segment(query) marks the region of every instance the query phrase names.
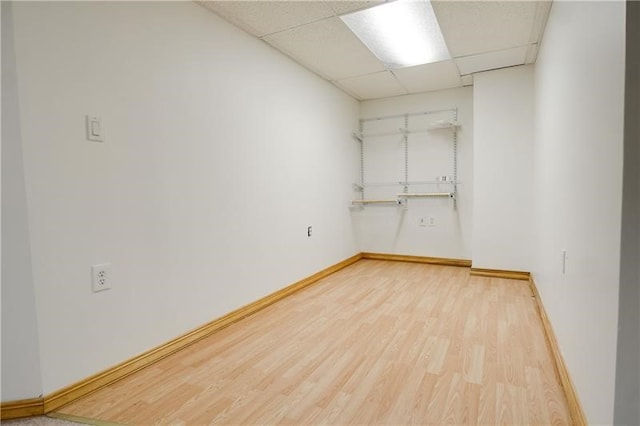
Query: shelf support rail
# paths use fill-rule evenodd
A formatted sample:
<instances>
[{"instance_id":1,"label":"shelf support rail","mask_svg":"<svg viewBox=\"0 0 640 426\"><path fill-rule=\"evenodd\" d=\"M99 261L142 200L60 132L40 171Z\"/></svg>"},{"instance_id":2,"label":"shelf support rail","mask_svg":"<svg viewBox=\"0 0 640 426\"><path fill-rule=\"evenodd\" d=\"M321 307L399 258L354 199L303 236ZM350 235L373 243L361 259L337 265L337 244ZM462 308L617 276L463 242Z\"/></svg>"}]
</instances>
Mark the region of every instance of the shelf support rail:
<instances>
[{"instance_id":1,"label":"shelf support rail","mask_svg":"<svg viewBox=\"0 0 640 426\"><path fill-rule=\"evenodd\" d=\"M354 137L358 140L359 144L360 154L360 186L359 184L360 199L364 200L365 195L364 174L365 159L364 158L364 139L362 135L363 133L363 123L362 118L359 122L359 136L354 133Z\"/></svg>"},{"instance_id":2,"label":"shelf support rail","mask_svg":"<svg viewBox=\"0 0 640 426\"><path fill-rule=\"evenodd\" d=\"M457 125L453 129L453 183L454 181L453 188L453 209L457 211L457 183L458 179L457 172ZM458 122L458 109L457 107L453 109L453 122Z\"/></svg>"},{"instance_id":3,"label":"shelf support rail","mask_svg":"<svg viewBox=\"0 0 640 426\"><path fill-rule=\"evenodd\" d=\"M403 132L404 150L404 160L405 164L404 173L404 183L403 192L406 193L408 192L408 185L407 183L409 179L409 155L408 136L408 132ZM409 129L408 128L409 115L408 114L404 116L404 125L405 129Z\"/></svg>"}]
</instances>

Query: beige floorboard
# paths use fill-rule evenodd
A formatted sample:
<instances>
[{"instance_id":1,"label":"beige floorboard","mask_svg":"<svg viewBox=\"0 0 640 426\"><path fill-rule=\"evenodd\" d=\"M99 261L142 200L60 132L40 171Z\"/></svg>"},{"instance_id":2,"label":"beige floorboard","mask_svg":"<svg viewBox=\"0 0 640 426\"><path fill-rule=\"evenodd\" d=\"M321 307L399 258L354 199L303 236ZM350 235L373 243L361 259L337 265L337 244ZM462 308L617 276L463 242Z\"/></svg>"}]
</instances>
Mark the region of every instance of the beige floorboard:
<instances>
[{"instance_id":1,"label":"beige floorboard","mask_svg":"<svg viewBox=\"0 0 640 426\"><path fill-rule=\"evenodd\" d=\"M523 281L469 276L469 268L371 260L362 260L305 289L125 379L60 409L59 413L123 424L532 424L570 424L567 405L556 375L529 285Z\"/></svg>"}]
</instances>

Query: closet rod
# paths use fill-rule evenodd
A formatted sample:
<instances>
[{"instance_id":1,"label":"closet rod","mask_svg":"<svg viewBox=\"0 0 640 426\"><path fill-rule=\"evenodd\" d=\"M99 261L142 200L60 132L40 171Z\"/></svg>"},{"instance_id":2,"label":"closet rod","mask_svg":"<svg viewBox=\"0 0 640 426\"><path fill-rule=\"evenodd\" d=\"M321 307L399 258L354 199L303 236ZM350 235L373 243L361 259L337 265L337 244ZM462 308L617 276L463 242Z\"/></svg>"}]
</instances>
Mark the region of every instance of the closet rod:
<instances>
[{"instance_id":1,"label":"closet rod","mask_svg":"<svg viewBox=\"0 0 640 426\"><path fill-rule=\"evenodd\" d=\"M395 204L399 204L399 201L396 199L371 199L369 200L365 199L363 200L352 200L352 204L356 205L359 204L391 204L391 203Z\"/></svg>"}]
</instances>

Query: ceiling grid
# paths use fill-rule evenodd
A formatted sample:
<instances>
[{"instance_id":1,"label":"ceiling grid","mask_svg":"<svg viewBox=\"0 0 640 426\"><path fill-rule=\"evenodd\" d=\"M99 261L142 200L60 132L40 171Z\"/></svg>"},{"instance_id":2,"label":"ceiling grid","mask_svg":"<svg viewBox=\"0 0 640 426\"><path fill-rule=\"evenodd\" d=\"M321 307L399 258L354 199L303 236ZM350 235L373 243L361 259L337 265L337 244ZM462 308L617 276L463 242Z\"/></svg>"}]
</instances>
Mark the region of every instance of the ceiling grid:
<instances>
[{"instance_id":1,"label":"ceiling grid","mask_svg":"<svg viewBox=\"0 0 640 426\"><path fill-rule=\"evenodd\" d=\"M537 57L537 53L551 5L551 1L472 1L442 0L431 3L452 59L409 67L390 69L376 57L344 23L339 16L376 6L386 2L381 0L353 1L283 1L279 0L249 1L208 1L198 0L200 4L236 26L270 45L359 100L371 99L466 86L472 84L472 74L494 69L533 63Z\"/></svg>"}]
</instances>

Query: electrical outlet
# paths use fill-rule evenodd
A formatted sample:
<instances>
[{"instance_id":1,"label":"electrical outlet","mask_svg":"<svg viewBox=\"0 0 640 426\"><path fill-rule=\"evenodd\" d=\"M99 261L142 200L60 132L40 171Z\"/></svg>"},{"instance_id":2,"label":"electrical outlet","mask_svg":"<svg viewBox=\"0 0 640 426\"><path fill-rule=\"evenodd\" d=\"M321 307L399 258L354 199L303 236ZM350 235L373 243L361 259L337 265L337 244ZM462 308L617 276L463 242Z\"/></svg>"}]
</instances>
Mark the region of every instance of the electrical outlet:
<instances>
[{"instance_id":1,"label":"electrical outlet","mask_svg":"<svg viewBox=\"0 0 640 426\"><path fill-rule=\"evenodd\" d=\"M92 265L92 286L93 292L97 292L107 290L111 288L110 273L110 264L107 263L103 264Z\"/></svg>"},{"instance_id":2,"label":"electrical outlet","mask_svg":"<svg viewBox=\"0 0 640 426\"><path fill-rule=\"evenodd\" d=\"M436 225L435 218L433 217L421 217L419 220L419 226L424 227L435 227Z\"/></svg>"}]
</instances>

